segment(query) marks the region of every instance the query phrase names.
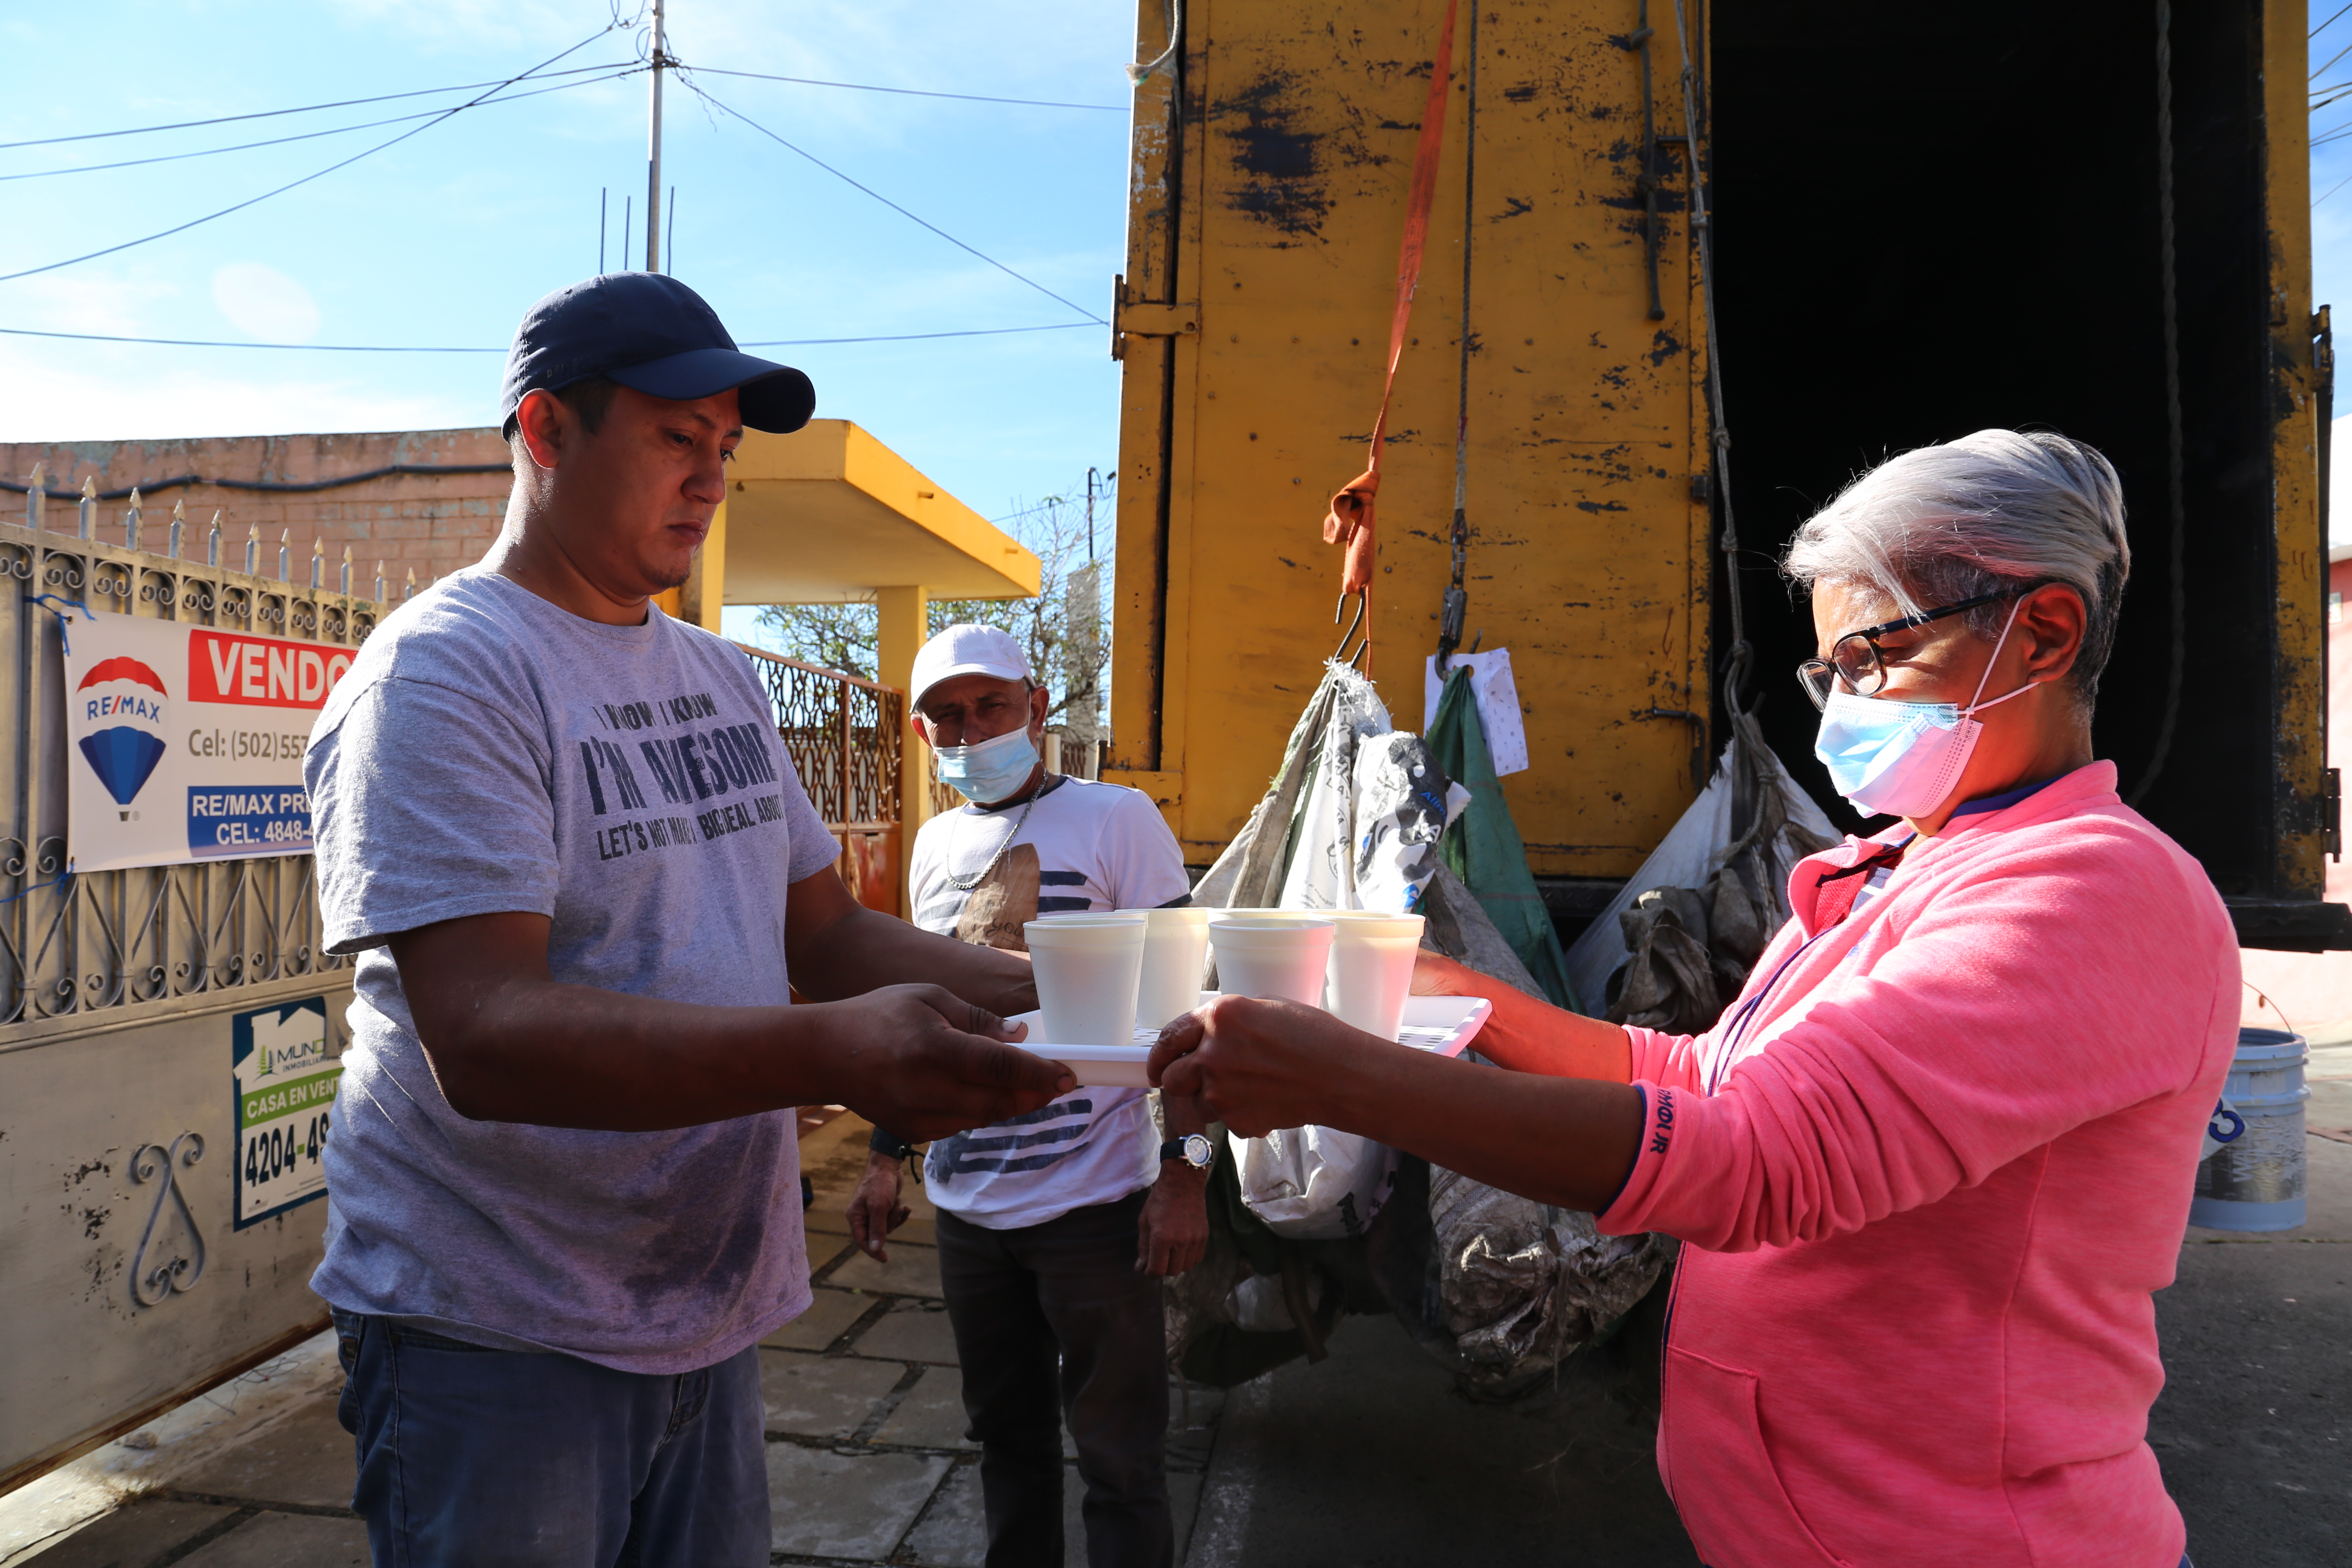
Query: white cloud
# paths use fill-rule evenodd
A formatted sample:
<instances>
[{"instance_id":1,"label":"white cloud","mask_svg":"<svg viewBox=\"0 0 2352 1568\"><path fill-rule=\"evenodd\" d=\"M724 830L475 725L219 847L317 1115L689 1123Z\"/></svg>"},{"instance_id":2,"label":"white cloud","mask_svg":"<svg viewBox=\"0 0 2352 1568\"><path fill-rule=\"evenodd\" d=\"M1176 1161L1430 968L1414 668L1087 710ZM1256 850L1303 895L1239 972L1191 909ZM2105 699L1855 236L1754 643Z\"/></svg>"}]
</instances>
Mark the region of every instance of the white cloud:
<instances>
[{"instance_id":1,"label":"white cloud","mask_svg":"<svg viewBox=\"0 0 2352 1568\"><path fill-rule=\"evenodd\" d=\"M296 370L273 378L263 365L225 375L194 366L157 373L154 362L128 358L143 351L96 352L0 343L0 429L13 441L49 441L440 428L488 423L495 413L490 394L472 400L373 388L358 378L333 379ZM310 355L255 355L256 359L310 359Z\"/></svg>"},{"instance_id":2,"label":"white cloud","mask_svg":"<svg viewBox=\"0 0 2352 1568\"><path fill-rule=\"evenodd\" d=\"M307 342L316 335L321 312L308 290L290 277L260 263L242 262L223 266L213 273L211 290L215 308L239 331L258 342Z\"/></svg>"}]
</instances>

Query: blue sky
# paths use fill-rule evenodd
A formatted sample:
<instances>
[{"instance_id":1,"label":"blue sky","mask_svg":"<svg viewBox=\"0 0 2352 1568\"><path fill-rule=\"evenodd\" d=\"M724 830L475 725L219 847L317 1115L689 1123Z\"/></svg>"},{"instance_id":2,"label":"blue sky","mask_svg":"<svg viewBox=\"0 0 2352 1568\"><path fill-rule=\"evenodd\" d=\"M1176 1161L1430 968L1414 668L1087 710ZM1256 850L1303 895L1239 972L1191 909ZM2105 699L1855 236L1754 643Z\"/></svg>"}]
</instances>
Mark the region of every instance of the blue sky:
<instances>
[{"instance_id":1,"label":"blue sky","mask_svg":"<svg viewBox=\"0 0 2352 1568\"><path fill-rule=\"evenodd\" d=\"M610 189L608 265L619 266L623 200L634 201L632 253L642 263L646 79L639 75L463 112L348 169L170 238L0 285L0 327L207 340L504 346L521 310L543 292L596 269L599 187ZM1131 14L1123 5L1052 0L959 5L671 0L670 51L688 62L744 71L1109 106L1109 111L1012 107L706 76L713 96L1054 292L1103 316L1122 253ZM0 105L0 142L105 131L504 79L590 37L613 19L606 0L133 0L128 4L9 8L0 18L0 55L16 62ZM677 186L677 267L743 342L1035 326L1082 315L969 255L698 100L673 79L667 92L666 179ZM356 354L152 347L0 337L0 438L80 438L424 427L491 422L499 356ZM855 418L989 516L1115 464L1117 382L1099 326L1009 336L766 350L811 372L824 415ZM42 265L162 229L285 184L422 121L215 156L1 183L0 274ZM0 151L0 174L14 175L252 142L449 106L474 95L457 93L184 131ZM630 64L638 47L626 28L606 33L562 65Z\"/></svg>"},{"instance_id":2,"label":"blue sky","mask_svg":"<svg viewBox=\"0 0 2352 1568\"><path fill-rule=\"evenodd\" d=\"M501 346L530 300L595 268L598 188L610 190L609 262L619 264L619 209L644 197L645 83L642 75L464 112L352 167L170 238L0 285L0 327L202 339ZM1112 112L973 103L704 76L714 96L1087 311L1102 315L1122 254L1131 7L1118 0L913 5L902 0L672 0L671 50L691 64L887 86L1108 105ZM0 142L97 132L503 79L588 37L613 19L608 0L135 0L0 13L0 55L16 63L0 103ZM1027 327L1073 320L1070 309L961 251L672 85L667 173L677 187L677 268L747 341ZM487 423L494 414L497 355L369 355L75 343L0 335L0 438L82 438L413 427ZM773 350L816 378L822 413L856 419L991 517L1115 463L1117 377L1099 327L1017 335ZM170 226L272 188L408 128L399 124L218 156L0 183L0 274L46 264ZM0 151L0 175L26 174L322 130L464 101L456 94L177 132ZM2352 307L2352 183L2314 208L2316 299ZM2350 137L2314 152L2315 195L2352 176ZM617 29L563 64L630 63L632 34ZM2313 68L2352 41L2350 15L2313 39ZM2315 132L2352 125L2349 97L2315 116ZM2352 81L2352 55L2313 83ZM2337 537L2352 540L2352 504L2337 505Z\"/></svg>"},{"instance_id":3,"label":"blue sky","mask_svg":"<svg viewBox=\"0 0 2352 1568\"><path fill-rule=\"evenodd\" d=\"M2330 142L2324 140L2332 131L2352 130L2352 96L2345 96L2315 111L2311 121L2315 145L2312 153L2314 302L2336 306L2345 327L2339 358L2352 360L2352 136ZM2352 91L2352 52L2329 60L2352 46L2352 13L2342 0L2317 0L2310 8L2311 26L2318 29L2310 45L2311 87ZM2336 421L2331 520L2335 543L2352 542L2352 415ZM2352 406L2352 363L2339 377L2338 408ZM2321 92L2315 102L2336 97L2333 92Z\"/></svg>"}]
</instances>

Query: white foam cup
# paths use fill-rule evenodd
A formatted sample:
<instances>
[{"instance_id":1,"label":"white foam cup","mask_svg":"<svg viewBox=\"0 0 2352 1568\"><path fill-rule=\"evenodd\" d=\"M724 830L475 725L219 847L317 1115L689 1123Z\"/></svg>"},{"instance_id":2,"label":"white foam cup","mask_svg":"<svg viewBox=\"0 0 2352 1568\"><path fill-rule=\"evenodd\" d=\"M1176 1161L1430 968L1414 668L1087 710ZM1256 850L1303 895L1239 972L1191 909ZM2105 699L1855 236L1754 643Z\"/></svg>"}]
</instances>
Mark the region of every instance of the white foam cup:
<instances>
[{"instance_id":1,"label":"white foam cup","mask_svg":"<svg viewBox=\"0 0 2352 1568\"><path fill-rule=\"evenodd\" d=\"M1106 913L1065 915L1024 923L1024 933L1033 962L1042 1013L1040 1045L1128 1046L1133 1042L1138 986L1143 961L1146 924L1138 916Z\"/></svg>"},{"instance_id":2,"label":"white foam cup","mask_svg":"<svg viewBox=\"0 0 2352 1568\"><path fill-rule=\"evenodd\" d=\"M1223 994L1289 1000L1319 1008L1335 925L1328 919L1272 918L1255 915L1212 918L1207 925L1217 964L1220 989Z\"/></svg>"},{"instance_id":3,"label":"white foam cup","mask_svg":"<svg viewBox=\"0 0 2352 1568\"><path fill-rule=\"evenodd\" d=\"M1424 916L1371 911L1331 911L1336 931L1328 962L1325 1006L1342 1021L1386 1040L1397 1039L1424 923Z\"/></svg>"},{"instance_id":4,"label":"white foam cup","mask_svg":"<svg viewBox=\"0 0 2352 1568\"><path fill-rule=\"evenodd\" d=\"M1214 911L1201 907L1118 911L1123 915L1139 915L1145 921L1146 933L1138 998L1137 1023L1139 1027L1159 1028L1198 1005L1208 949L1208 923Z\"/></svg>"}]
</instances>

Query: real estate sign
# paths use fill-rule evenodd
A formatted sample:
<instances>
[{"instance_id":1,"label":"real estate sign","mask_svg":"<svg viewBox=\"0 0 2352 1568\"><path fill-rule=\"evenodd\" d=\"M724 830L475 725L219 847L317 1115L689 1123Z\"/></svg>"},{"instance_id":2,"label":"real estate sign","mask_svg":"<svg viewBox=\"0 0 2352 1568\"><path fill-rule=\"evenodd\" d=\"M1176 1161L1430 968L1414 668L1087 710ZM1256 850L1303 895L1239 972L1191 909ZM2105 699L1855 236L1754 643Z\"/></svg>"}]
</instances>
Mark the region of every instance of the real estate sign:
<instances>
[{"instance_id":1,"label":"real estate sign","mask_svg":"<svg viewBox=\"0 0 2352 1568\"><path fill-rule=\"evenodd\" d=\"M80 872L209 859L308 852L312 832L301 764L312 719L354 658L351 649L141 617L89 613L69 619L65 668L68 786L68 848L70 869Z\"/></svg>"}]
</instances>

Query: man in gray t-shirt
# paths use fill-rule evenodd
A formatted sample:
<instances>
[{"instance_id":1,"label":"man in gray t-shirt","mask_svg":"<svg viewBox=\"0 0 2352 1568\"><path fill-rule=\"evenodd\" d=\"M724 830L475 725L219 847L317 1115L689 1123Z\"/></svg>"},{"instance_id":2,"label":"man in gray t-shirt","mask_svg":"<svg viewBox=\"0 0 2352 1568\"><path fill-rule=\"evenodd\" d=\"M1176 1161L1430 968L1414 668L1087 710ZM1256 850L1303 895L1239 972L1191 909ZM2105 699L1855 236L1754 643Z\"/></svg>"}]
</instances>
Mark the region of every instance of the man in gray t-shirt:
<instances>
[{"instance_id":1,"label":"man in gray t-shirt","mask_svg":"<svg viewBox=\"0 0 2352 1568\"><path fill-rule=\"evenodd\" d=\"M1010 1047L999 1016L1035 1005L1027 965L860 908L832 868L836 847L802 787L744 655L715 636L665 616L649 596L681 581L725 491L723 463L746 425L788 431L806 421L814 395L801 374L740 353L692 290L656 274L611 274L556 293L527 315L509 357L504 407L518 474L503 532L486 560L398 610L373 633L317 721L307 758L327 945L360 956L329 1181L328 1250L312 1283L333 1309L349 1379L341 1415L359 1442L358 1510L380 1563L765 1564L770 1539L756 1343L809 1305L793 1109L840 1100L883 1122L943 1134L1041 1108L1070 1086L1064 1069Z\"/></svg>"}]
</instances>

